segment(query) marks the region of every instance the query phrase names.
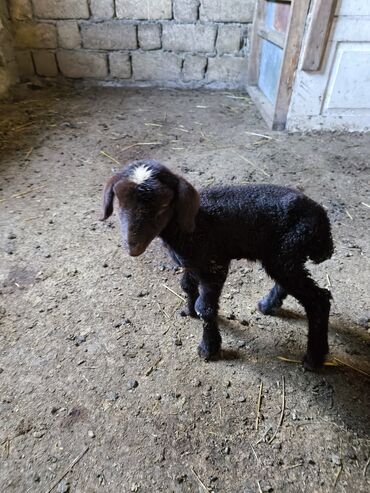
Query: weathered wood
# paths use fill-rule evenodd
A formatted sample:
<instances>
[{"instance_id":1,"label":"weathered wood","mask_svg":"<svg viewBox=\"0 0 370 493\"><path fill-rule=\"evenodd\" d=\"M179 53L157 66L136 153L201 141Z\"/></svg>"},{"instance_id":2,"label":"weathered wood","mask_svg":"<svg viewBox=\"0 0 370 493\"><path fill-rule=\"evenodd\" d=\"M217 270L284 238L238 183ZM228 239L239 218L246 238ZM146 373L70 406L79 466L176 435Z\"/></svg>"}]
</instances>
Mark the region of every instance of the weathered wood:
<instances>
[{"instance_id":1,"label":"weathered wood","mask_svg":"<svg viewBox=\"0 0 370 493\"><path fill-rule=\"evenodd\" d=\"M295 74L297 68L301 47L305 24L307 16L310 0L294 0L291 5L291 10L289 26L285 44L284 54L276 100L274 115L272 125L273 129L281 130L285 128L286 120L290 102Z\"/></svg>"},{"instance_id":2,"label":"weathered wood","mask_svg":"<svg viewBox=\"0 0 370 493\"><path fill-rule=\"evenodd\" d=\"M315 0L313 7L311 20L303 54L302 70L309 71L318 71L321 67L327 45L337 3L337 0Z\"/></svg>"},{"instance_id":3,"label":"weathered wood","mask_svg":"<svg viewBox=\"0 0 370 493\"><path fill-rule=\"evenodd\" d=\"M274 112L274 108L270 101L267 99L260 89L256 86L248 86L248 93L256 106L258 110L268 126L268 128L272 129L272 124Z\"/></svg>"},{"instance_id":4,"label":"weathered wood","mask_svg":"<svg viewBox=\"0 0 370 493\"><path fill-rule=\"evenodd\" d=\"M280 47L280 48L284 48L285 40L285 34L281 32L276 31L272 29L264 28L260 28L259 27L258 32L259 37L263 38Z\"/></svg>"},{"instance_id":5,"label":"weathered wood","mask_svg":"<svg viewBox=\"0 0 370 493\"><path fill-rule=\"evenodd\" d=\"M294 78L298 63L308 9L310 4L310 0L292 0L291 5L289 24L285 38L283 59L278 86L275 106L272 105L256 87L251 86L258 86L258 80L260 64L260 52L261 34L267 31L263 23L265 1L259 0L255 16L252 37L252 41L249 70L249 85L248 90L252 98L257 104L260 109L262 114L269 124L270 128L280 130L285 128L286 120L291 97ZM271 38L269 41L274 42Z\"/></svg>"},{"instance_id":6,"label":"weathered wood","mask_svg":"<svg viewBox=\"0 0 370 493\"><path fill-rule=\"evenodd\" d=\"M258 82L260 59L260 38L258 34L259 27L262 27L265 10L264 11L265 1L259 1L256 8L253 23L251 39L251 47L249 56L248 77L248 84L252 86L256 86Z\"/></svg>"}]
</instances>

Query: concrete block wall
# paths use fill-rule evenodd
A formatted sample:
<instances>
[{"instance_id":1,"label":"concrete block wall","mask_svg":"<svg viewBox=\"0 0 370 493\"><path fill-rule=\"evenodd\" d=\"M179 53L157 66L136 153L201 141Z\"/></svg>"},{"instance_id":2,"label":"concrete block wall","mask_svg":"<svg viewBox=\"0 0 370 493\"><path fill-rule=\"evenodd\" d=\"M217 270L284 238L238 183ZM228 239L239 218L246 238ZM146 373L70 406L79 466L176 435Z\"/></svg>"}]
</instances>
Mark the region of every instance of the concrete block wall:
<instances>
[{"instance_id":1,"label":"concrete block wall","mask_svg":"<svg viewBox=\"0 0 370 493\"><path fill-rule=\"evenodd\" d=\"M18 81L18 71L13 45L13 38L11 33L10 16L5 0L0 0L0 98L6 96L11 85Z\"/></svg>"},{"instance_id":2,"label":"concrete block wall","mask_svg":"<svg viewBox=\"0 0 370 493\"><path fill-rule=\"evenodd\" d=\"M252 21L256 0L7 0L13 25L17 61L21 77L26 78L34 75L49 77L63 76L67 78L100 80L125 85L168 85L182 87L199 87L203 86L237 88L244 87L247 70L247 41L248 29Z\"/></svg>"}]
</instances>

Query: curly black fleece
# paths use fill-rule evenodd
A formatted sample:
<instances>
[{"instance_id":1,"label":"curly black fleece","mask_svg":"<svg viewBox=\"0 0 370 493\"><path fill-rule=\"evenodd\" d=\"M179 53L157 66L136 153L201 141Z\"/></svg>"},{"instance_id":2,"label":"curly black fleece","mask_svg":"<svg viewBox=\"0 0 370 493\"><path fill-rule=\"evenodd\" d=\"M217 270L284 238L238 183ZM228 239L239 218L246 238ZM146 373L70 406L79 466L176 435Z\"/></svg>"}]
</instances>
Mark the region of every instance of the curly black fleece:
<instances>
[{"instance_id":1,"label":"curly black fleece","mask_svg":"<svg viewBox=\"0 0 370 493\"><path fill-rule=\"evenodd\" d=\"M218 301L232 259L260 260L267 274L277 282L268 295L260 301L259 308L262 313L272 315L278 310L287 294L293 295L305 308L309 322L308 347L303 363L308 370L321 366L328 351L327 331L331 296L329 291L319 288L310 277L304 265L308 258L319 264L333 254L333 245L328 217L322 207L302 193L288 188L272 185L252 185L236 187L219 187L200 190L200 208L196 218L196 225L194 233L183 235L172 222L160 235L167 245L175 261L186 269L181 284L188 297L188 315L199 316L204 320L204 332L199 351L206 358L215 357L219 352L221 340L217 324Z\"/></svg>"}]
</instances>

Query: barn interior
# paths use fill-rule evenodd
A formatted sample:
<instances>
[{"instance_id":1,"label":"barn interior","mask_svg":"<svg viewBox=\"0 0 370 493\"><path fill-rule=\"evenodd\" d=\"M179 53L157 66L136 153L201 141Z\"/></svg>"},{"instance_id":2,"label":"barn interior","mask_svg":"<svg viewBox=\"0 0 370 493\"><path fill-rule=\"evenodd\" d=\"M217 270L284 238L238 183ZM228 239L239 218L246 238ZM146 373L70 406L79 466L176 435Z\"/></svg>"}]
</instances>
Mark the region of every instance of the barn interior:
<instances>
[{"instance_id":1,"label":"barn interior","mask_svg":"<svg viewBox=\"0 0 370 493\"><path fill-rule=\"evenodd\" d=\"M370 12L364 5L353 14L353 2L289 2L194 0L80 0L2 0L0 34L0 200L1 204L0 395L1 492L49 491L298 492L366 492L370 486L369 424L370 418L369 199L369 110L363 66L367 59L368 32L357 27L370 24ZM273 183L299 189L325 207L331 222L336 253L321 265L307 264L315 281L332 292L328 365L318 372L305 372L300 363L306 347L307 322L303 308L290 296L276 317L259 314L257 303L273 284L259 264L242 260L234 261L221 297L219 322L223 338L222 358L206 363L195 352L201 333L201 322L179 316L185 300L179 284L181 269L175 266L158 239L140 257L132 259L122 245L117 217L100 222L102 186L115 171L133 160L155 158L188 179L196 188L253 183ZM320 48L309 51L314 15L327 18ZM349 58L359 64L353 80L346 69ZM323 102L315 114L315 97ZM304 86L313 89L304 101ZM283 64L295 59L293 70Z\"/></svg>"}]
</instances>

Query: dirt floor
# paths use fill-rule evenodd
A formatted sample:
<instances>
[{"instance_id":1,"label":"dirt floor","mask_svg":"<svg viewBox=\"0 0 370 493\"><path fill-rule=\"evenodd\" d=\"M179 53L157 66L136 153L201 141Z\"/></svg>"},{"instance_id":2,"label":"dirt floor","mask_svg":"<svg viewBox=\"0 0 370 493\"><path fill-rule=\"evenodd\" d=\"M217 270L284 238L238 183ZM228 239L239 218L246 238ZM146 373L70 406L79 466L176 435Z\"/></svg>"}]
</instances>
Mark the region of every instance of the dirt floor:
<instances>
[{"instance_id":1,"label":"dirt floor","mask_svg":"<svg viewBox=\"0 0 370 493\"><path fill-rule=\"evenodd\" d=\"M40 88L33 86L16 91L13 101L0 105L1 187L0 430L0 492L206 492L370 492L370 390L369 221L370 213L369 172L370 135L348 134L319 134L305 135L269 132L249 98L240 93L162 90ZM255 307L272 284L258 265L235 260L222 296L220 324L224 340L224 359L206 364L195 352L201 333L201 322L179 316L181 300L164 286L180 294L179 273L157 239L143 256L131 259L121 247L116 217L105 223L98 222L102 185L119 163L146 157L156 158L179 172L198 187L229 183L270 182L298 187L326 207L332 222L336 251L332 259L311 270L321 286L329 286L334 296L330 329L331 361L336 358L346 364L327 368L317 374L304 372L300 364L279 360L279 356L300 361L306 345L306 321L302 308L290 297L278 317L263 317Z\"/></svg>"}]
</instances>

